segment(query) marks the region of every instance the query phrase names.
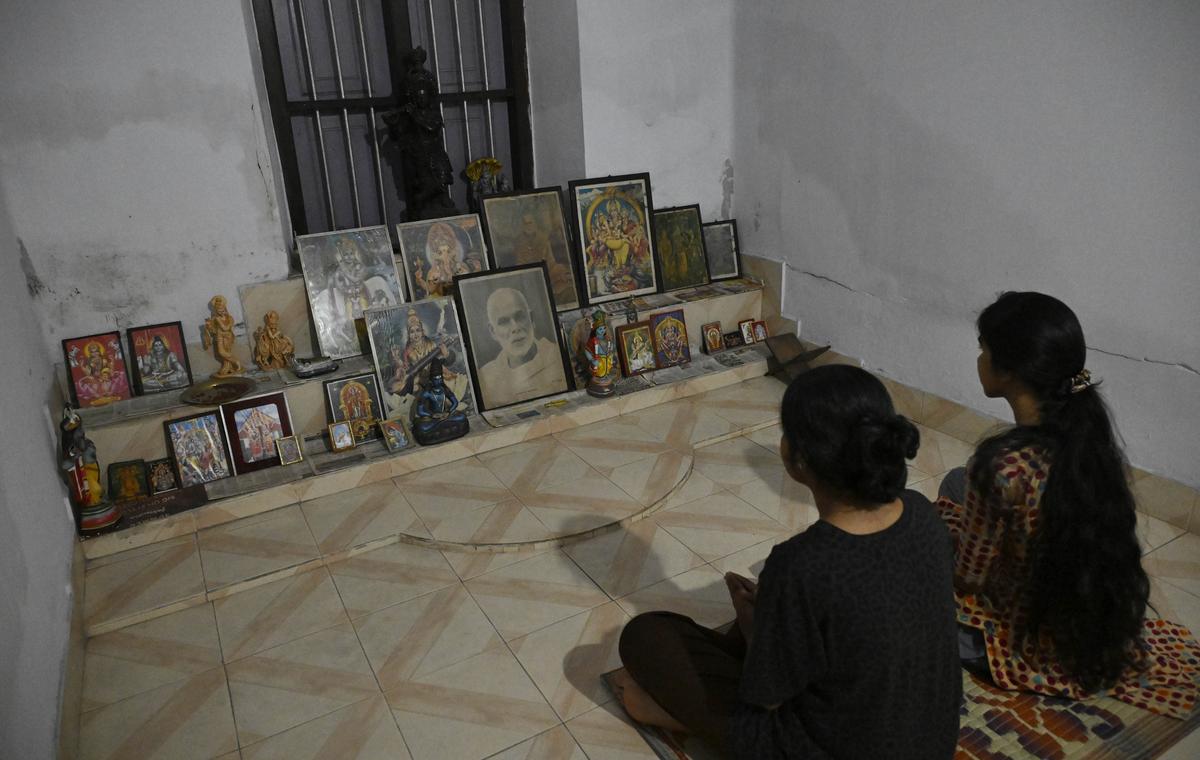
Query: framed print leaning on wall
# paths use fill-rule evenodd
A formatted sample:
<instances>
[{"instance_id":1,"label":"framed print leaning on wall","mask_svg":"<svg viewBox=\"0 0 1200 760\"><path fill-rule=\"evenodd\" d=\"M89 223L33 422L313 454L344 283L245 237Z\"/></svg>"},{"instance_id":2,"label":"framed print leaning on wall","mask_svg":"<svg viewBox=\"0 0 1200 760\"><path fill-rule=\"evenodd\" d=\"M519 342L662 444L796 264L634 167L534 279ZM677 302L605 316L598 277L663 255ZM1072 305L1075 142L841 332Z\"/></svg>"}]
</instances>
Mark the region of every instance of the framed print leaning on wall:
<instances>
[{"instance_id":1,"label":"framed print leaning on wall","mask_svg":"<svg viewBox=\"0 0 1200 760\"><path fill-rule=\"evenodd\" d=\"M581 294L588 305L656 292L660 289L658 263L654 248L653 224L651 217L652 201L649 173L641 173L597 179L574 180L568 185L575 239L575 251L578 258L583 290Z\"/></svg>"},{"instance_id":2,"label":"framed print leaning on wall","mask_svg":"<svg viewBox=\"0 0 1200 760\"><path fill-rule=\"evenodd\" d=\"M412 301L451 294L453 277L487 269L487 253L479 216L473 213L457 216L398 224L396 228L409 295Z\"/></svg>"},{"instance_id":3,"label":"framed print leaning on wall","mask_svg":"<svg viewBox=\"0 0 1200 760\"><path fill-rule=\"evenodd\" d=\"M180 486L187 487L210 482L231 476L233 472L229 457L224 430L219 410L212 410L181 418L165 421L164 426L168 450L174 460Z\"/></svg>"},{"instance_id":4,"label":"framed print leaning on wall","mask_svg":"<svg viewBox=\"0 0 1200 760\"><path fill-rule=\"evenodd\" d=\"M482 200L482 210L493 266L499 268L535 263L542 260L546 263L556 307L561 312L577 308L580 304L576 275L571 254L560 187L547 187L528 192L484 196Z\"/></svg>"},{"instance_id":5,"label":"framed print leaning on wall","mask_svg":"<svg viewBox=\"0 0 1200 760\"><path fill-rule=\"evenodd\" d=\"M709 278L714 281L740 277L739 243L736 220L723 220L702 224Z\"/></svg>"},{"instance_id":6,"label":"framed print leaning on wall","mask_svg":"<svg viewBox=\"0 0 1200 760\"><path fill-rule=\"evenodd\" d=\"M62 340L65 367L75 405L81 407L103 406L117 401L131 398L126 361L118 332L109 332L81 337Z\"/></svg>"},{"instance_id":7,"label":"framed print leaning on wall","mask_svg":"<svg viewBox=\"0 0 1200 760\"><path fill-rule=\"evenodd\" d=\"M699 204L656 210L653 214L657 253L664 292L708 284L708 270L702 231Z\"/></svg>"},{"instance_id":8,"label":"framed print leaning on wall","mask_svg":"<svg viewBox=\"0 0 1200 760\"><path fill-rule=\"evenodd\" d=\"M228 435L235 472L239 475L282 464L274 441L293 434L292 425L286 398L283 392L276 392L239 400L222 405L220 409Z\"/></svg>"},{"instance_id":9,"label":"framed print leaning on wall","mask_svg":"<svg viewBox=\"0 0 1200 760\"><path fill-rule=\"evenodd\" d=\"M148 394L186 388L193 383L180 321L162 324L131 328L127 330L129 347L134 360L131 365L135 391L139 394Z\"/></svg>"}]
</instances>

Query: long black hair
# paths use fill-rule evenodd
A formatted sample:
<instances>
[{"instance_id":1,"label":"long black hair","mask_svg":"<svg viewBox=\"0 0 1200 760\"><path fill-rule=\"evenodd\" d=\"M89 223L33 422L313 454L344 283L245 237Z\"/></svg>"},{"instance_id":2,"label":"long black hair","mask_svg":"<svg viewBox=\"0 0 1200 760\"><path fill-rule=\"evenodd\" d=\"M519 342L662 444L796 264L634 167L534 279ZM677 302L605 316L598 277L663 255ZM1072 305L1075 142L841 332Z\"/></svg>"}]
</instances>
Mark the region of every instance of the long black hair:
<instances>
[{"instance_id":1,"label":"long black hair","mask_svg":"<svg viewBox=\"0 0 1200 760\"><path fill-rule=\"evenodd\" d=\"M877 507L895 500L905 487L907 472L905 459L915 456L919 443L919 433L913 424L895 411L888 392L878 379L860 368L843 365L830 365L816 368L797 377L785 391L781 408L781 423L792 455L803 467L812 471L820 481L863 508Z\"/></svg>"},{"instance_id":2,"label":"long black hair","mask_svg":"<svg viewBox=\"0 0 1200 760\"><path fill-rule=\"evenodd\" d=\"M1063 668L1088 692L1112 685L1127 668L1140 666L1138 645L1150 584L1141 564L1134 499L1128 484L1128 466L1105 404L1096 387L1084 379L1086 347L1080 322L1068 306L1053 297L1035 292L1006 292L980 314L977 323L981 345L989 350L993 371L1009 373L1023 383L1039 400L1040 421L1036 426L1018 426L985 439L977 449L969 478L977 493L989 494L997 460L1007 454L1032 445L1041 448L1049 462L1049 473L1040 507L1039 525L1030 545L1029 576L1024 581L1026 618L1017 621L1017 635L1025 642L1037 642L1041 633L1048 633Z\"/></svg>"}]
</instances>

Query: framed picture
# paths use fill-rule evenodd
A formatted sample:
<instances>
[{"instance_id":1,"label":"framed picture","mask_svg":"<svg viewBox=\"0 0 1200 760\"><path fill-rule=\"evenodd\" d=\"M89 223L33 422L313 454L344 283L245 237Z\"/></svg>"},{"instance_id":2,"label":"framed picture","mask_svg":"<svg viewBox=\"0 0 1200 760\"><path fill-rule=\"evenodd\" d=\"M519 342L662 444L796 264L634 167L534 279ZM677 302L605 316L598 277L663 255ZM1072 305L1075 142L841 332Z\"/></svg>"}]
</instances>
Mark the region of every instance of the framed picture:
<instances>
[{"instance_id":1,"label":"framed picture","mask_svg":"<svg viewBox=\"0 0 1200 760\"><path fill-rule=\"evenodd\" d=\"M108 467L108 486L110 498L116 502L125 502L144 498L150 495L146 472L146 464L144 460L139 459L112 463Z\"/></svg>"},{"instance_id":2,"label":"framed picture","mask_svg":"<svg viewBox=\"0 0 1200 760\"><path fill-rule=\"evenodd\" d=\"M662 291L668 291L704 285L709 282L699 204L658 210L653 213L657 256L662 280Z\"/></svg>"},{"instance_id":3,"label":"framed picture","mask_svg":"<svg viewBox=\"0 0 1200 760\"><path fill-rule=\"evenodd\" d=\"M557 327L554 304L545 263L540 263L456 277L455 282L457 302L462 312L466 346L482 411L565 392L571 388L569 371Z\"/></svg>"},{"instance_id":4,"label":"framed picture","mask_svg":"<svg viewBox=\"0 0 1200 760\"><path fill-rule=\"evenodd\" d=\"M581 305L576 274L572 259L560 187L548 187L527 192L484 196L482 200L482 211L493 267L501 268L545 261L556 306L559 311L575 309Z\"/></svg>"},{"instance_id":5,"label":"framed picture","mask_svg":"<svg viewBox=\"0 0 1200 760\"><path fill-rule=\"evenodd\" d=\"M755 341L753 330L753 326L754 320L748 319L746 320L739 321L738 325L742 338L743 344L748 345L753 344Z\"/></svg>"},{"instance_id":6,"label":"framed picture","mask_svg":"<svg viewBox=\"0 0 1200 760\"><path fill-rule=\"evenodd\" d=\"M356 445L351 424L347 421L331 423L328 428L330 447L333 452L340 452L355 448Z\"/></svg>"},{"instance_id":7,"label":"framed picture","mask_svg":"<svg viewBox=\"0 0 1200 760\"><path fill-rule=\"evenodd\" d=\"M653 342L656 363L659 368L663 368L687 363L691 360L687 332L682 308L651 315L649 321Z\"/></svg>"},{"instance_id":8,"label":"framed picture","mask_svg":"<svg viewBox=\"0 0 1200 760\"><path fill-rule=\"evenodd\" d=\"M233 472L230 462L224 428L219 409L163 422L167 443L167 448L174 460L179 483L183 488L214 481L231 476Z\"/></svg>"},{"instance_id":9,"label":"framed picture","mask_svg":"<svg viewBox=\"0 0 1200 760\"><path fill-rule=\"evenodd\" d=\"M376 376L372 371L348 377L323 381L329 422L351 421L356 443L375 438L377 435L374 424L375 420L386 417Z\"/></svg>"},{"instance_id":10,"label":"framed picture","mask_svg":"<svg viewBox=\"0 0 1200 760\"><path fill-rule=\"evenodd\" d=\"M297 463L303 460L303 447L301 439L295 435L279 437L275 441L276 450L282 466Z\"/></svg>"},{"instance_id":11,"label":"framed picture","mask_svg":"<svg viewBox=\"0 0 1200 760\"><path fill-rule=\"evenodd\" d=\"M280 465L281 461L275 443L276 439L293 434L287 401L283 392L276 392L242 399L222 405L220 409L229 438L234 470L238 475Z\"/></svg>"},{"instance_id":12,"label":"framed picture","mask_svg":"<svg viewBox=\"0 0 1200 760\"><path fill-rule=\"evenodd\" d=\"M82 407L97 407L132 397L128 376L127 367L118 332L109 332L63 340L64 365L67 373L75 406Z\"/></svg>"},{"instance_id":13,"label":"framed picture","mask_svg":"<svg viewBox=\"0 0 1200 760\"><path fill-rule=\"evenodd\" d=\"M702 325L701 332L703 340L702 345L705 353L712 354L720 351L724 348L723 337L719 322L712 322Z\"/></svg>"},{"instance_id":14,"label":"framed picture","mask_svg":"<svg viewBox=\"0 0 1200 760\"><path fill-rule=\"evenodd\" d=\"M399 420L378 420L378 426L384 442L389 452L393 453L401 450L405 448L409 445L410 440L402 422Z\"/></svg>"},{"instance_id":15,"label":"framed picture","mask_svg":"<svg viewBox=\"0 0 1200 760\"><path fill-rule=\"evenodd\" d=\"M397 307L368 310L365 319L385 410L379 417L409 419L410 409L416 395L428 382L430 364L435 357L441 362L446 387L459 399L459 409L469 416L474 412L473 389L453 297L435 297Z\"/></svg>"},{"instance_id":16,"label":"framed picture","mask_svg":"<svg viewBox=\"0 0 1200 760\"><path fill-rule=\"evenodd\" d=\"M652 201L649 173L641 173L597 179L576 180L569 183L572 222L575 230L575 250L579 263L584 301L591 304L657 292L659 288L658 260L654 252L654 237L651 217Z\"/></svg>"},{"instance_id":17,"label":"framed picture","mask_svg":"<svg viewBox=\"0 0 1200 760\"><path fill-rule=\"evenodd\" d=\"M597 307L586 307L558 313L558 318L570 368L574 375L575 387L578 391L585 389L591 377L590 364L583 353L583 349L591 334L592 318ZM620 311L604 309L607 314L609 327L614 340L616 328L628 322L628 316ZM609 307L617 304L610 302ZM636 310L633 318L636 322Z\"/></svg>"},{"instance_id":18,"label":"framed picture","mask_svg":"<svg viewBox=\"0 0 1200 760\"><path fill-rule=\"evenodd\" d=\"M192 376L180 321L127 329L127 340L133 360L131 364L133 384L137 394L142 395L186 388L192 384Z\"/></svg>"},{"instance_id":19,"label":"framed picture","mask_svg":"<svg viewBox=\"0 0 1200 760\"><path fill-rule=\"evenodd\" d=\"M648 320L620 326L616 328L616 340L623 373L627 376L634 376L657 368L654 352L650 326Z\"/></svg>"},{"instance_id":20,"label":"framed picture","mask_svg":"<svg viewBox=\"0 0 1200 760\"><path fill-rule=\"evenodd\" d=\"M147 479L151 494L154 495L175 490L179 487L178 482L172 461L170 457L148 461L145 466Z\"/></svg>"},{"instance_id":21,"label":"framed picture","mask_svg":"<svg viewBox=\"0 0 1200 760\"><path fill-rule=\"evenodd\" d=\"M731 219L706 223L702 225L709 277L713 281L740 277L740 252L736 221Z\"/></svg>"},{"instance_id":22,"label":"framed picture","mask_svg":"<svg viewBox=\"0 0 1200 760\"><path fill-rule=\"evenodd\" d=\"M367 308L397 305L403 298L387 230L384 225L301 236L297 237L297 247L321 354L336 359L361 354L364 350L357 323Z\"/></svg>"},{"instance_id":23,"label":"framed picture","mask_svg":"<svg viewBox=\"0 0 1200 760\"><path fill-rule=\"evenodd\" d=\"M739 329L738 331L733 331L723 334L723 340L724 348L727 349L738 347L744 345L744 338L742 333Z\"/></svg>"},{"instance_id":24,"label":"framed picture","mask_svg":"<svg viewBox=\"0 0 1200 760\"><path fill-rule=\"evenodd\" d=\"M478 214L471 214L398 224L396 228L410 301L451 295L454 276L482 271L487 268L487 251L484 242L481 222Z\"/></svg>"},{"instance_id":25,"label":"framed picture","mask_svg":"<svg viewBox=\"0 0 1200 760\"><path fill-rule=\"evenodd\" d=\"M765 342L769 336L767 325L763 320L753 321L752 330L756 342Z\"/></svg>"}]
</instances>

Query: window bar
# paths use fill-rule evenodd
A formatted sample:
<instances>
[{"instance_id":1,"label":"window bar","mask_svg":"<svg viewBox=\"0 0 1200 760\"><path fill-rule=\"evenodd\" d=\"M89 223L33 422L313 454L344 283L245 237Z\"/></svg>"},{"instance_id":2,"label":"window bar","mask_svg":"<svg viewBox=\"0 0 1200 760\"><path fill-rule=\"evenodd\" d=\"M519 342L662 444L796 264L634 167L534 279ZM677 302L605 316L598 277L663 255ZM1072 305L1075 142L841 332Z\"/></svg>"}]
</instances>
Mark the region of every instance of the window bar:
<instances>
[{"instance_id":1,"label":"window bar","mask_svg":"<svg viewBox=\"0 0 1200 760\"><path fill-rule=\"evenodd\" d=\"M346 143L347 161L350 175L351 193L354 206L355 224L356 228L362 226L362 218L352 143L349 125L348 110L345 106L341 109L343 132ZM344 83L340 61L340 55L336 35L336 27L331 0L325 0L325 4L330 33L337 86L340 99L345 99Z\"/></svg>"},{"instance_id":2,"label":"window bar","mask_svg":"<svg viewBox=\"0 0 1200 760\"><path fill-rule=\"evenodd\" d=\"M435 87L439 95L441 94L441 87L440 70L438 62L438 57L436 33L436 27L434 17L434 7L433 0L427 0L427 11L430 35L430 41L432 60L432 71L435 78ZM445 117L444 106L439 97L438 104L439 110L443 123L443 131Z\"/></svg>"},{"instance_id":3,"label":"window bar","mask_svg":"<svg viewBox=\"0 0 1200 760\"><path fill-rule=\"evenodd\" d=\"M465 94L466 88L461 31L460 27L457 0L450 0L450 4L455 36L455 50L457 62L457 71L459 79L459 92ZM466 162L468 163L474 159L471 143L469 117L469 103L464 99L462 104L464 124L463 131L466 153Z\"/></svg>"},{"instance_id":4,"label":"window bar","mask_svg":"<svg viewBox=\"0 0 1200 760\"><path fill-rule=\"evenodd\" d=\"M479 34L482 73L483 77L483 87L485 91L490 89L490 84L487 55L487 46L484 25L483 0L476 0L476 5ZM487 119L486 124L487 141L489 149L489 155L495 158L495 148L493 126L492 100L490 98L485 101Z\"/></svg>"},{"instance_id":5,"label":"window bar","mask_svg":"<svg viewBox=\"0 0 1200 760\"><path fill-rule=\"evenodd\" d=\"M384 187L375 110L372 106L369 110L369 127L375 165L375 171L381 220L384 225L388 223L385 191ZM374 97L367 51L367 47L362 17L361 0L354 0L354 6L356 22L360 45L361 59L363 67L364 79L367 98Z\"/></svg>"},{"instance_id":6,"label":"window bar","mask_svg":"<svg viewBox=\"0 0 1200 760\"><path fill-rule=\"evenodd\" d=\"M314 110L315 129L323 174L325 200L331 226L336 226L336 221L331 190L321 122L321 110ZM303 0L296 0L295 5L297 11L301 37L303 42L305 66L309 81L311 98L314 102L318 100L308 35L303 6Z\"/></svg>"}]
</instances>

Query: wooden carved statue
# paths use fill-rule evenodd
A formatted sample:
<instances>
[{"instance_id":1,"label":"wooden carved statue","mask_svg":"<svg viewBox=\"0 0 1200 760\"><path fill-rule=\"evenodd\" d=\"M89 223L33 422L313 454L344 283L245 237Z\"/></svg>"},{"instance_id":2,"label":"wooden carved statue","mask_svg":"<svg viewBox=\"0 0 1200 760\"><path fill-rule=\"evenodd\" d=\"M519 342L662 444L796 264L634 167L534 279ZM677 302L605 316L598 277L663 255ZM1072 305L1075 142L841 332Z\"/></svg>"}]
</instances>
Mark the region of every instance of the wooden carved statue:
<instances>
[{"instance_id":1,"label":"wooden carved statue","mask_svg":"<svg viewBox=\"0 0 1200 760\"><path fill-rule=\"evenodd\" d=\"M238 375L243 371L243 367L233 354L234 338L234 317L228 312L226 297L217 294L209 302L210 317L205 320L202 333L202 344L205 350L213 350L215 358L220 362L220 367L211 377L220 378Z\"/></svg>"},{"instance_id":2,"label":"wooden carved statue","mask_svg":"<svg viewBox=\"0 0 1200 760\"><path fill-rule=\"evenodd\" d=\"M271 310L264 315L264 324L254 331L254 360L260 369L264 370L279 369L289 366L295 350L293 341L279 329L279 315L277 311Z\"/></svg>"}]
</instances>

